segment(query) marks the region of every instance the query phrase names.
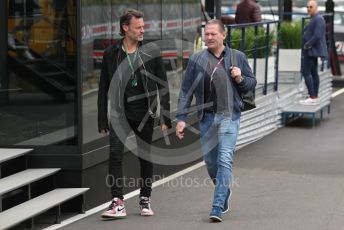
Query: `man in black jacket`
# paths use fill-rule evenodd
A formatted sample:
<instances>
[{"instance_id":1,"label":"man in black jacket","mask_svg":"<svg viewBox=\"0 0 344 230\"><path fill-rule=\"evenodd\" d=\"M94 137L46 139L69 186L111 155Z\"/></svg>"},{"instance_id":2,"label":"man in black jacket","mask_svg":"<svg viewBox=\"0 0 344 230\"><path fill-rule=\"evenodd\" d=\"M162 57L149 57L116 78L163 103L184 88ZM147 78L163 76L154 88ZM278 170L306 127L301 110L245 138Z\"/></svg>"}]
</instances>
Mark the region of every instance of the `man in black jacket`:
<instances>
[{"instance_id":1,"label":"man in black jacket","mask_svg":"<svg viewBox=\"0 0 344 230\"><path fill-rule=\"evenodd\" d=\"M159 95L160 107L160 128L162 132L171 127L171 122L169 117L170 103L167 78L160 55L160 50L154 43L143 44L144 25L143 14L142 12L130 9L123 14L120 19L120 31L123 38L118 43L107 48L104 54L102 65L98 96L98 122L99 132L104 135L110 134L110 150L108 183L111 187L112 200L110 206L102 214L102 218L121 218L126 217L126 212L123 200L123 186L124 182L122 165L124 146L125 141L131 129L134 133L136 138L138 155L141 169L140 197L139 206L140 204L141 215L148 216L153 215L150 203L153 169L153 165L150 160L150 145L152 141L153 129L157 106L157 95ZM108 99L110 100L111 108L110 116L111 122L108 121Z\"/></svg>"}]
</instances>

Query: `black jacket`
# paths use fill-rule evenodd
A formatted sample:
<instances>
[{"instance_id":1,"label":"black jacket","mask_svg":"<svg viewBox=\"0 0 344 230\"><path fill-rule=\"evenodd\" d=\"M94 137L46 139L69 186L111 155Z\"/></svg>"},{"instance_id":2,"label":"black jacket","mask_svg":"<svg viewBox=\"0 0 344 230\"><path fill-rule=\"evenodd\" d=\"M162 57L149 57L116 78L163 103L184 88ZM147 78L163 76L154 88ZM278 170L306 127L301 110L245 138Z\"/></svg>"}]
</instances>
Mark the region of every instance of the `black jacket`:
<instances>
[{"instance_id":1,"label":"black jacket","mask_svg":"<svg viewBox=\"0 0 344 230\"><path fill-rule=\"evenodd\" d=\"M108 110L108 93L111 86L111 110L111 116L123 117L125 113L124 106L124 93L123 91L126 87L124 82L122 82L122 74L127 74L128 69L127 66L121 66L124 51L122 49L123 40L120 40L117 44L112 45L105 49L103 58L98 95L98 129L109 129ZM157 95L159 95L160 105L160 124L164 124L171 128L170 111L170 101L168 84L166 74L160 54L160 49L153 43L144 43L140 42L138 50L138 55L141 62L140 67L140 72L142 73L145 92L149 103L150 111L155 115L157 108Z\"/></svg>"}]
</instances>

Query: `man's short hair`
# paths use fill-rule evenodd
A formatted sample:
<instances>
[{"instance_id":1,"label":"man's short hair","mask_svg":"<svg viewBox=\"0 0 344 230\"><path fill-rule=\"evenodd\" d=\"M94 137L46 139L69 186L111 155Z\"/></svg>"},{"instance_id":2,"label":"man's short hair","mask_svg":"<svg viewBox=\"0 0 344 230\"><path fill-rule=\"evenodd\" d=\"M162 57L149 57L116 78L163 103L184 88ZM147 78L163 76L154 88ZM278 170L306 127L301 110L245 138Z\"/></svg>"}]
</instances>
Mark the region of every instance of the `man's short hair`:
<instances>
[{"instance_id":1,"label":"man's short hair","mask_svg":"<svg viewBox=\"0 0 344 230\"><path fill-rule=\"evenodd\" d=\"M214 24L218 25L218 26L220 30L220 32L225 32L225 27L221 20L216 19L212 19L208 21L205 26L210 25L214 25Z\"/></svg>"},{"instance_id":2,"label":"man's short hair","mask_svg":"<svg viewBox=\"0 0 344 230\"><path fill-rule=\"evenodd\" d=\"M121 36L125 36L125 32L123 28L123 25L129 25L132 18L134 17L138 19L144 17L144 14L140 11L133 9L127 9L124 14L120 17L120 34Z\"/></svg>"}]
</instances>

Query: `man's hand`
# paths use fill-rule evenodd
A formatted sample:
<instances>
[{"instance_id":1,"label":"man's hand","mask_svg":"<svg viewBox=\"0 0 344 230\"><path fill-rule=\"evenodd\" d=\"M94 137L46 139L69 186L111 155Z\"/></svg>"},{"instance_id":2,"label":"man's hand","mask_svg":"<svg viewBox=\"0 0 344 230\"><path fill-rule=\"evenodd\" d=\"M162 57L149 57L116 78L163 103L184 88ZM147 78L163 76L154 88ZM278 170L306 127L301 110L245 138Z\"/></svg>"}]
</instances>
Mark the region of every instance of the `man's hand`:
<instances>
[{"instance_id":1,"label":"man's hand","mask_svg":"<svg viewBox=\"0 0 344 230\"><path fill-rule=\"evenodd\" d=\"M230 68L231 76L236 82L237 83L239 84L243 79L241 75L241 69L238 67L233 66L231 67Z\"/></svg>"},{"instance_id":2,"label":"man's hand","mask_svg":"<svg viewBox=\"0 0 344 230\"><path fill-rule=\"evenodd\" d=\"M177 125L176 126L176 135L181 141L184 137L184 130L186 123L183 121L178 121Z\"/></svg>"},{"instance_id":3,"label":"man's hand","mask_svg":"<svg viewBox=\"0 0 344 230\"><path fill-rule=\"evenodd\" d=\"M168 128L168 126L164 124L161 124L160 127L160 131L163 132L167 130Z\"/></svg>"}]
</instances>

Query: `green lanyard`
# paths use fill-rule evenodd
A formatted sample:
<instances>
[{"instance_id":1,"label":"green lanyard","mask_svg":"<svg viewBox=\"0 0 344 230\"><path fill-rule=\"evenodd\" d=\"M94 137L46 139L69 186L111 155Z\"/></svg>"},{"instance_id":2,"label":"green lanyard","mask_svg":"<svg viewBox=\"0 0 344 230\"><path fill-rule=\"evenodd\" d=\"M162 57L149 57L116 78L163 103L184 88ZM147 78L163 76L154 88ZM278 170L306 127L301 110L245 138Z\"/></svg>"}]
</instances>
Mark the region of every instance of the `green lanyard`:
<instances>
[{"instance_id":1,"label":"green lanyard","mask_svg":"<svg viewBox=\"0 0 344 230\"><path fill-rule=\"evenodd\" d=\"M125 45L123 43L124 48L127 58L130 68L131 69L133 78L131 80L131 85L132 87L136 87L137 85L137 79L135 73L135 69L134 71L133 65L131 61L130 57L128 53ZM134 60L134 64L135 63L137 52L137 48L135 51L133 62Z\"/></svg>"}]
</instances>

